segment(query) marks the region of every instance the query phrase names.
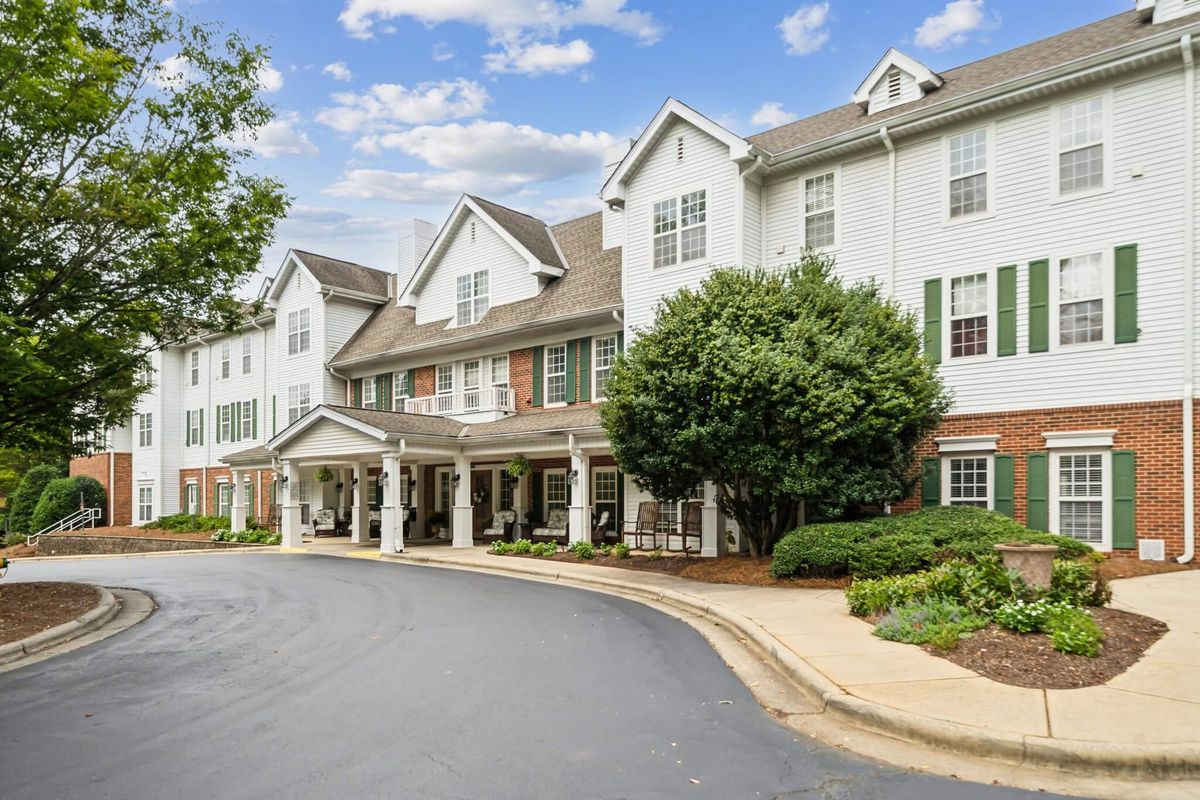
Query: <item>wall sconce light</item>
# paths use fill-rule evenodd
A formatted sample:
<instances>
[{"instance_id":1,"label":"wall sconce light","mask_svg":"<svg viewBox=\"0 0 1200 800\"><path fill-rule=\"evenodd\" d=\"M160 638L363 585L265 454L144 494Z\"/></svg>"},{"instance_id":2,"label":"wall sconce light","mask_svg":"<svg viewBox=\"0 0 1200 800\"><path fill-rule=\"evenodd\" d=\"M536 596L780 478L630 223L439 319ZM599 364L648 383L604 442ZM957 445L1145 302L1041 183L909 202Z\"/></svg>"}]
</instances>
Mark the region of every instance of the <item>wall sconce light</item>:
<instances>
[{"instance_id":1,"label":"wall sconce light","mask_svg":"<svg viewBox=\"0 0 1200 800\"><path fill-rule=\"evenodd\" d=\"M385 471L380 474L379 479L380 484L385 484L388 480L389 476L388 472Z\"/></svg>"},{"instance_id":2,"label":"wall sconce light","mask_svg":"<svg viewBox=\"0 0 1200 800\"><path fill-rule=\"evenodd\" d=\"M352 477L351 482L351 486L356 488L359 482L359 481L358 477Z\"/></svg>"},{"instance_id":3,"label":"wall sconce light","mask_svg":"<svg viewBox=\"0 0 1200 800\"><path fill-rule=\"evenodd\" d=\"M288 475L284 475L283 477L282 475L281 483L285 485L289 482L289 477Z\"/></svg>"},{"instance_id":4,"label":"wall sconce light","mask_svg":"<svg viewBox=\"0 0 1200 800\"><path fill-rule=\"evenodd\" d=\"M344 483L342 482L338 482L335 487L337 491L341 492L342 491L344 487Z\"/></svg>"},{"instance_id":5,"label":"wall sconce light","mask_svg":"<svg viewBox=\"0 0 1200 800\"><path fill-rule=\"evenodd\" d=\"M415 478L411 476L410 475L408 482L410 489L415 487L417 482Z\"/></svg>"},{"instance_id":6,"label":"wall sconce light","mask_svg":"<svg viewBox=\"0 0 1200 800\"><path fill-rule=\"evenodd\" d=\"M578 470L572 469L567 474L568 481L573 484L576 484L578 480L579 474Z\"/></svg>"},{"instance_id":7,"label":"wall sconce light","mask_svg":"<svg viewBox=\"0 0 1200 800\"><path fill-rule=\"evenodd\" d=\"M453 475L452 480L453 485L457 486L460 482L461 476L457 473Z\"/></svg>"}]
</instances>

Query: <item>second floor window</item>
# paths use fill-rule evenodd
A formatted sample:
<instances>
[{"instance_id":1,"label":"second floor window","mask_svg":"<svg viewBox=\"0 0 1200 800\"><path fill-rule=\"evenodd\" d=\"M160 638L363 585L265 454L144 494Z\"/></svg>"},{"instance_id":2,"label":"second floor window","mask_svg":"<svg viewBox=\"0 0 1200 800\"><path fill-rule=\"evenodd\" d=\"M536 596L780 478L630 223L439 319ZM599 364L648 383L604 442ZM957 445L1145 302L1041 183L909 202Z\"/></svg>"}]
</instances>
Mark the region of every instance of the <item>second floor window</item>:
<instances>
[{"instance_id":1,"label":"second floor window","mask_svg":"<svg viewBox=\"0 0 1200 800\"><path fill-rule=\"evenodd\" d=\"M221 379L229 379L230 375L231 345L229 341L222 342L221 353Z\"/></svg>"},{"instance_id":2,"label":"second floor window","mask_svg":"<svg viewBox=\"0 0 1200 800\"><path fill-rule=\"evenodd\" d=\"M140 447L149 447L153 445L153 413L139 414L138 425L138 439Z\"/></svg>"},{"instance_id":3,"label":"second floor window","mask_svg":"<svg viewBox=\"0 0 1200 800\"><path fill-rule=\"evenodd\" d=\"M249 440L253 439L254 428L253 409L252 401L246 401L241 404L241 418L239 436L239 440Z\"/></svg>"},{"instance_id":4,"label":"second floor window","mask_svg":"<svg viewBox=\"0 0 1200 800\"><path fill-rule=\"evenodd\" d=\"M597 337L593 341L594 396L597 400L605 398L605 388L617 349L617 335L602 337Z\"/></svg>"},{"instance_id":5,"label":"second floor window","mask_svg":"<svg viewBox=\"0 0 1200 800\"><path fill-rule=\"evenodd\" d=\"M249 337L243 337L242 342L242 375L250 374L252 366L252 339Z\"/></svg>"},{"instance_id":6,"label":"second floor window","mask_svg":"<svg viewBox=\"0 0 1200 800\"><path fill-rule=\"evenodd\" d=\"M1096 97L1060 107L1057 112L1057 136L1059 193L1063 195L1103 187L1105 181L1104 153L1105 123L1104 97Z\"/></svg>"},{"instance_id":7,"label":"second floor window","mask_svg":"<svg viewBox=\"0 0 1200 800\"><path fill-rule=\"evenodd\" d=\"M219 406L220 419L219 420L219 441L224 442L228 442L232 440L232 412L233 408L232 404Z\"/></svg>"},{"instance_id":8,"label":"second floor window","mask_svg":"<svg viewBox=\"0 0 1200 800\"><path fill-rule=\"evenodd\" d=\"M988 353L988 289L986 272L951 279L951 290L950 354L951 358L981 355Z\"/></svg>"},{"instance_id":9,"label":"second floor window","mask_svg":"<svg viewBox=\"0 0 1200 800\"><path fill-rule=\"evenodd\" d=\"M1087 255L1061 259L1059 266L1058 295L1059 345L1069 345L1103 341L1104 266L1102 253L1095 253Z\"/></svg>"},{"instance_id":10,"label":"second floor window","mask_svg":"<svg viewBox=\"0 0 1200 800\"><path fill-rule=\"evenodd\" d=\"M549 346L545 348L545 404L566 403L566 373L567 369L566 344Z\"/></svg>"},{"instance_id":11,"label":"second floor window","mask_svg":"<svg viewBox=\"0 0 1200 800\"><path fill-rule=\"evenodd\" d=\"M507 388L509 384L509 362L508 355L497 355L491 357L490 361L491 381L492 386Z\"/></svg>"},{"instance_id":12,"label":"second floor window","mask_svg":"<svg viewBox=\"0 0 1200 800\"><path fill-rule=\"evenodd\" d=\"M410 388L408 384L408 371L401 370L394 373L393 378L393 400L394 410L399 411L405 411L405 401L410 397Z\"/></svg>"},{"instance_id":13,"label":"second floor window","mask_svg":"<svg viewBox=\"0 0 1200 800\"><path fill-rule=\"evenodd\" d=\"M836 246L836 195L835 174L831 172L821 175L807 178L804 183L804 224L805 246L811 248L826 248Z\"/></svg>"},{"instance_id":14,"label":"second floor window","mask_svg":"<svg viewBox=\"0 0 1200 800\"><path fill-rule=\"evenodd\" d=\"M704 258L707 252L707 234L706 230L707 210L706 190L699 190L654 203L652 211L653 251L653 266L658 267L668 266Z\"/></svg>"},{"instance_id":15,"label":"second floor window","mask_svg":"<svg viewBox=\"0 0 1200 800\"><path fill-rule=\"evenodd\" d=\"M201 444L202 421L201 412L199 409L187 412L188 435L187 440L187 445Z\"/></svg>"},{"instance_id":16,"label":"second floor window","mask_svg":"<svg viewBox=\"0 0 1200 800\"><path fill-rule=\"evenodd\" d=\"M199 374L200 354L198 350L193 350L190 354L190 385L195 386L199 385Z\"/></svg>"},{"instance_id":17,"label":"second floor window","mask_svg":"<svg viewBox=\"0 0 1200 800\"><path fill-rule=\"evenodd\" d=\"M486 313L489 307L489 279L487 270L481 270L465 275L460 275L457 279L457 291L456 324L461 326L475 323L480 321Z\"/></svg>"},{"instance_id":18,"label":"second floor window","mask_svg":"<svg viewBox=\"0 0 1200 800\"><path fill-rule=\"evenodd\" d=\"M454 364L441 364L436 366L436 394L448 394L453 393L454 387Z\"/></svg>"},{"instance_id":19,"label":"second floor window","mask_svg":"<svg viewBox=\"0 0 1200 800\"><path fill-rule=\"evenodd\" d=\"M305 383L289 386L288 391L288 425L292 424L311 409L310 384Z\"/></svg>"},{"instance_id":20,"label":"second floor window","mask_svg":"<svg viewBox=\"0 0 1200 800\"><path fill-rule=\"evenodd\" d=\"M311 346L311 333L310 310L306 308L288 313L288 354L293 355L308 352Z\"/></svg>"},{"instance_id":21,"label":"second floor window","mask_svg":"<svg viewBox=\"0 0 1200 800\"><path fill-rule=\"evenodd\" d=\"M362 407L372 409L376 407L376 383L375 378L370 377L362 379Z\"/></svg>"},{"instance_id":22,"label":"second floor window","mask_svg":"<svg viewBox=\"0 0 1200 800\"><path fill-rule=\"evenodd\" d=\"M947 140L949 164L949 215L951 219L987 212L988 208L988 153L987 130L981 130L951 137Z\"/></svg>"}]
</instances>

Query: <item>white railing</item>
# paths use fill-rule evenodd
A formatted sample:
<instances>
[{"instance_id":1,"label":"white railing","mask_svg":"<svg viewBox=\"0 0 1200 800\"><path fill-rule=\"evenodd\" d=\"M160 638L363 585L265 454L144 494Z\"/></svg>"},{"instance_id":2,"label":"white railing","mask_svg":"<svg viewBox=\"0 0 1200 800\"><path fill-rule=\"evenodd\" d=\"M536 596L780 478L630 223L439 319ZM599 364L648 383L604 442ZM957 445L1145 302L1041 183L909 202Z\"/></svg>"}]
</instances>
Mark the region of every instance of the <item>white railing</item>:
<instances>
[{"instance_id":1,"label":"white railing","mask_svg":"<svg viewBox=\"0 0 1200 800\"><path fill-rule=\"evenodd\" d=\"M84 508L56 522L29 536L26 543L32 546L36 545L39 537L51 533L76 530L94 527L96 521L102 517L102 508Z\"/></svg>"},{"instance_id":2,"label":"white railing","mask_svg":"<svg viewBox=\"0 0 1200 800\"><path fill-rule=\"evenodd\" d=\"M407 399L405 405L405 412L410 413L428 415L454 415L485 411L516 412L513 391L507 387L488 387L451 393Z\"/></svg>"}]
</instances>

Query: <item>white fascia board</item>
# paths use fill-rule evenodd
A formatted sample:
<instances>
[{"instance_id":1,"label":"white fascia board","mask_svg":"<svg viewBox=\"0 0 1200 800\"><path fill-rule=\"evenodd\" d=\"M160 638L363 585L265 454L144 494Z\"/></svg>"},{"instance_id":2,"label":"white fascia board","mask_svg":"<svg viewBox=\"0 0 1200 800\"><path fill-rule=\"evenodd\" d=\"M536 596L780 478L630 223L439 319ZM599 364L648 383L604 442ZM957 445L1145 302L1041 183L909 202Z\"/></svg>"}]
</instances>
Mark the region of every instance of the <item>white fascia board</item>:
<instances>
[{"instance_id":1,"label":"white fascia board","mask_svg":"<svg viewBox=\"0 0 1200 800\"><path fill-rule=\"evenodd\" d=\"M280 295L287 283L287 277L290 277L290 270L293 264L302 270L313 283L320 285L304 263L294 251L289 249L276 275L271 280L266 299L270 301L278 301Z\"/></svg>"},{"instance_id":2,"label":"white fascia board","mask_svg":"<svg viewBox=\"0 0 1200 800\"><path fill-rule=\"evenodd\" d=\"M1043 433L1047 449L1076 448L1112 448L1116 430L1090 430L1088 431L1078 431Z\"/></svg>"},{"instance_id":3,"label":"white fascia board","mask_svg":"<svg viewBox=\"0 0 1200 800\"><path fill-rule=\"evenodd\" d=\"M978 436L941 437L935 439L939 453L966 452L994 452L997 448L999 435L984 435Z\"/></svg>"},{"instance_id":4,"label":"white fascia board","mask_svg":"<svg viewBox=\"0 0 1200 800\"><path fill-rule=\"evenodd\" d=\"M923 92L939 87L945 82L924 64L894 48L889 48L854 93L853 102L864 107L868 104L871 90L883 77L889 69L894 66L914 77Z\"/></svg>"},{"instance_id":5,"label":"white fascia board","mask_svg":"<svg viewBox=\"0 0 1200 800\"><path fill-rule=\"evenodd\" d=\"M302 418L268 441L267 446L269 450L278 451L284 445L319 421L327 419L349 427L384 442L388 437L387 432L336 411L324 405L319 405Z\"/></svg>"}]
</instances>

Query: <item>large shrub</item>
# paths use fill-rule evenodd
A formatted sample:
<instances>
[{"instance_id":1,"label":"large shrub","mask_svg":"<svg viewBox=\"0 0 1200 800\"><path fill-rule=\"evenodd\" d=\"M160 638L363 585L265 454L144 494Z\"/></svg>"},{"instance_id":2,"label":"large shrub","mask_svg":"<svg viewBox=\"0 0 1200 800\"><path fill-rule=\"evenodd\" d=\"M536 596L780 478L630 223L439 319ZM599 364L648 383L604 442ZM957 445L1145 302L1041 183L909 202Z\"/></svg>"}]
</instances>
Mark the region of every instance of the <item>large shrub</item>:
<instances>
[{"instance_id":1,"label":"large shrub","mask_svg":"<svg viewBox=\"0 0 1200 800\"><path fill-rule=\"evenodd\" d=\"M10 514L9 529L15 532L28 533L41 529L36 527L31 527L32 518L40 498L47 485L52 481L62 477L63 473L58 467L47 465L40 465L31 468L25 473L17 490L10 499Z\"/></svg>"},{"instance_id":2,"label":"large shrub","mask_svg":"<svg viewBox=\"0 0 1200 800\"><path fill-rule=\"evenodd\" d=\"M1074 559L1093 551L1088 545L1073 538L1029 530L1015 520L988 510L963 506L938 506L907 514L878 517L870 520L805 526L789 533L777 546L771 570L776 576L805 575L837 576L846 574L870 578L915 572L952 559L975 560L996 555L992 545L1007 542L1027 542L1059 545L1058 559Z\"/></svg>"},{"instance_id":3,"label":"large shrub","mask_svg":"<svg viewBox=\"0 0 1200 800\"><path fill-rule=\"evenodd\" d=\"M206 532L215 531L230 526L228 517L185 514L182 513L166 516L140 526L145 529L163 530L178 533L185 532ZM248 522L247 528L258 528L257 524L251 526Z\"/></svg>"},{"instance_id":4,"label":"large shrub","mask_svg":"<svg viewBox=\"0 0 1200 800\"><path fill-rule=\"evenodd\" d=\"M86 476L75 476L67 478L56 478L49 483L44 490L33 513L30 524L32 531L39 531L78 511L81 506L81 497L84 508L106 508L106 494L102 485L94 479Z\"/></svg>"}]
</instances>

